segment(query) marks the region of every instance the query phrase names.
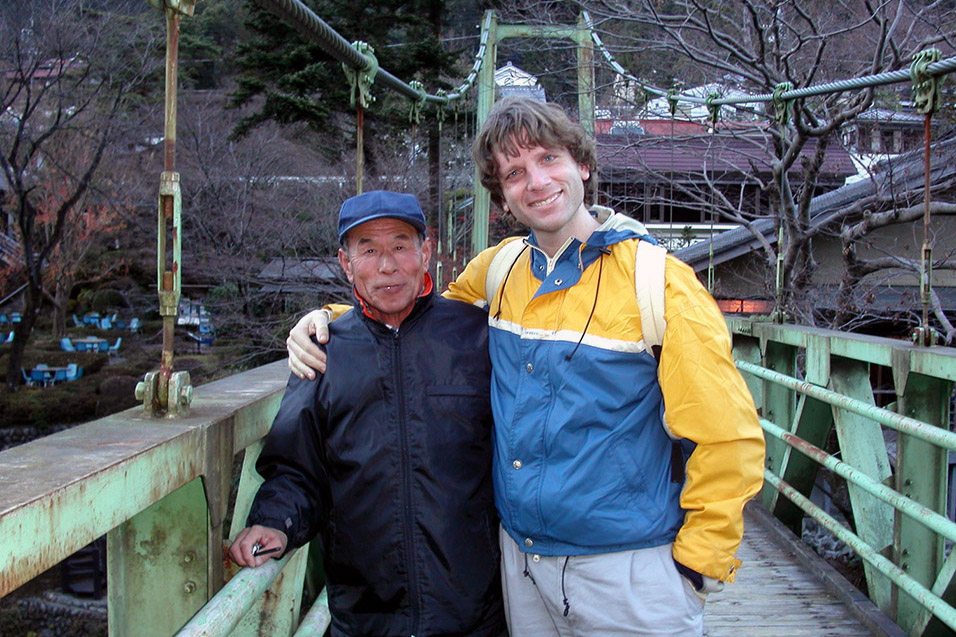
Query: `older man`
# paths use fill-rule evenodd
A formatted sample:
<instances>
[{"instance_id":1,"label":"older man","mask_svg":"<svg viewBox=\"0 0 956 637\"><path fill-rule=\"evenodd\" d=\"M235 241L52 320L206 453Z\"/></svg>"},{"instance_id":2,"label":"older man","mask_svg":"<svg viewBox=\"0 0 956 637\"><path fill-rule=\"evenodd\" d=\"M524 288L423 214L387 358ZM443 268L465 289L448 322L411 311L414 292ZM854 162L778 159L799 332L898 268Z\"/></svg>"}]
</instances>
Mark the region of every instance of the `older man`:
<instances>
[{"instance_id":1,"label":"older man","mask_svg":"<svg viewBox=\"0 0 956 637\"><path fill-rule=\"evenodd\" d=\"M326 355L337 363L316 383L292 377L256 468L265 480L256 497L247 524L229 550L236 564L255 567L270 558L258 554L277 548L276 557L320 534L328 585L332 635L499 635L504 627L498 568L497 521L492 494L490 375L485 311L436 296L428 271L431 247L424 238L425 220L416 197L378 190L346 200L339 216L340 259L359 306L334 323Z\"/></svg>"}]
</instances>

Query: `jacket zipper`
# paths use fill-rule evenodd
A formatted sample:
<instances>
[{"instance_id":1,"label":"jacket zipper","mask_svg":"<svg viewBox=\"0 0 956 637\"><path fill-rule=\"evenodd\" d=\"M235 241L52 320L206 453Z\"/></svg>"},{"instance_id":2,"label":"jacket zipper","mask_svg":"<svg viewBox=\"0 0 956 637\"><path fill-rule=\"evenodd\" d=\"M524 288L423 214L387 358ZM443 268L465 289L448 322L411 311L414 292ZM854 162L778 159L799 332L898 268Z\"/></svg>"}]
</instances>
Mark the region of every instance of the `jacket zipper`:
<instances>
[{"instance_id":1,"label":"jacket zipper","mask_svg":"<svg viewBox=\"0 0 956 637\"><path fill-rule=\"evenodd\" d=\"M406 554L406 567L408 574L410 608L411 606L412 635L418 633L421 614L417 575L415 562L413 535L414 527L413 521L414 515L412 503L411 464L407 433L407 415L405 405L403 376L401 372L401 343L399 331L394 329L393 334L394 341L392 370L396 383L396 394L398 403L403 489L403 503L404 513L403 518L405 550Z\"/></svg>"}]
</instances>

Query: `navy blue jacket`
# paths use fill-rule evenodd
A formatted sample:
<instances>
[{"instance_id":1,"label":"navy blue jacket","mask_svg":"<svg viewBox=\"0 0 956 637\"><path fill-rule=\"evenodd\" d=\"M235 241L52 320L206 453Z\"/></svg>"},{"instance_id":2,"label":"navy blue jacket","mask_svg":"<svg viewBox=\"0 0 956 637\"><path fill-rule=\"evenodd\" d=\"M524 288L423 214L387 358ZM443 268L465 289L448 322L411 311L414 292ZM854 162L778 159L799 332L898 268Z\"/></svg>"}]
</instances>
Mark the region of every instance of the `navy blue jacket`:
<instances>
[{"instance_id":1,"label":"navy blue jacket","mask_svg":"<svg viewBox=\"0 0 956 637\"><path fill-rule=\"evenodd\" d=\"M487 314L476 307L430 295L420 298L397 332L354 309L332 323L327 372L315 381L304 381L292 376L256 469L265 478L247 522L284 530L295 548L320 534L328 585L333 635L497 635L504 627L498 566L497 515L494 509L491 474L490 363L487 348Z\"/></svg>"}]
</instances>

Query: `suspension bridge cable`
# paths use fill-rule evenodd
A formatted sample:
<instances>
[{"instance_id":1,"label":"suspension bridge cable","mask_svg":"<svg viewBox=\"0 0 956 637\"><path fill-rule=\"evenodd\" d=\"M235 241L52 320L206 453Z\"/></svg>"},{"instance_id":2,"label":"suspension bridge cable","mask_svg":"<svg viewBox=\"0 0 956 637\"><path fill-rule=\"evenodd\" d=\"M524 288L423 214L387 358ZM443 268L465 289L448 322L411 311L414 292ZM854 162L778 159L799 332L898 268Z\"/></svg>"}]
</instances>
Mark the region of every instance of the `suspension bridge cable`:
<instances>
[{"instance_id":1,"label":"suspension bridge cable","mask_svg":"<svg viewBox=\"0 0 956 637\"><path fill-rule=\"evenodd\" d=\"M308 7L299 0L255 0L256 4L273 13L295 29L309 41L320 46L324 51L337 60L358 71L370 70L369 60ZM424 100L429 103L445 105L465 97L467 92L473 85L481 68L483 56L487 46L488 28L491 17L489 13L483 29L478 51L471 71L463 82L454 91L440 95L424 94ZM422 91L401 80L382 68L378 68L375 78L385 87L407 98L417 101L422 99Z\"/></svg>"},{"instance_id":2,"label":"suspension bridge cable","mask_svg":"<svg viewBox=\"0 0 956 637\"><path fill-rule=\"evenodd\" d=\"M588 12L583 12L584 18L591 33L592 40L614 71L626 78L635 82L647 93L684 102L717 106L726 105L730 106L742 104L774 101L775 97L773 93L742 97L712 98L703 98L678 93L673 95L668 91L651 86L625 70L614 58L594 29L592 20ZM836 81L787 91L780 94L777 98L787 100L867 88L912 80L909 68L895 71L889 71L867 76ZM956 57L951 57L931 64L926 67L926 73L933 78L956 71Z\"/></svg>"}]
</instances>

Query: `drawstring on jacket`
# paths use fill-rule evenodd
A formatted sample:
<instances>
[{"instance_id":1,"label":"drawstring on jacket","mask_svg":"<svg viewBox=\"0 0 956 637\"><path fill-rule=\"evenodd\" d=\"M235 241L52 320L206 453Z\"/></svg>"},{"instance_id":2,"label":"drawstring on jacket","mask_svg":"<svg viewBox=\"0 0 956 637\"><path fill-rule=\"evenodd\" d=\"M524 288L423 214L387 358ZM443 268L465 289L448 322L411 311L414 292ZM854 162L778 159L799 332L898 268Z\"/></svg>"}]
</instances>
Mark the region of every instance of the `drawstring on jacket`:
<instances>
[{"instance_id":1,"label":"drawstring on jacket","mask_svg":"<svg viewBox=\"0 0 956 637\"><path fill-rule=\"evenodd\" d=\"M569 601L567 595L565 591L565 573L568 563L570 556L566 556L564 564L562 568L561 585L562 594L563 598L564 609L563 616L567 617L569 613L570 607Z\"/></svg>"},{"instance_id":2,"label":"drawstring on jacket","mask_svg":"<svg viewBox=\"0 0 956 637\"><path fill-rule=\"evenodd\" d=\"M564 607L563 616L567 617L570 609L570 605L565 588L565 575L570 556L566 556L562 567L561 580L561 589ZM523 576L528 578L531 580L532 584L536 586L536 582L531 573L528 564L528 554L524 552L524 567Z\"/></svg>"},{"instance_id":3,"label":"drawstring on jacket","mask_svg":"<svg viewBox=\"0 0 956 637\"><path fill-rule=\"evenodd\" d=\"M604 256L610 254L610 250L606 248L602 247L597 249L600 251L598 280L596 285L594 299L591 310L586 323L579 339L572 352L565 357L565 361L570 361L582 343L595 311L599 293L603 270Z\"/></svg>"},{"instance_id":4,"label":"drawstring on jacket","mask_svg":"<svg viewBox=\"0 0 956 637\"><path fill-rule=\"evenodd\" d=\"M527 242L515 258L508 270L504 279L496 292L498 300L498 308L494 315L495 320L499 318L501 313L503 297L503 291L510 275L520 257L528 247ZM489 309L493 300L494 299L489 299Z\"/></svg>"},{"instance_id":5,"label":"drawstring on jacket","mask_svg":"<svg viewBox=\"0 0 956 637\"><path fill-rule=\"evenodd\" d=\"M531 580L532 584L536 586L536 582L530 572L528 565L528 554L524 552L524 568L523 575Z\"/></svg>"}]
</instances>

